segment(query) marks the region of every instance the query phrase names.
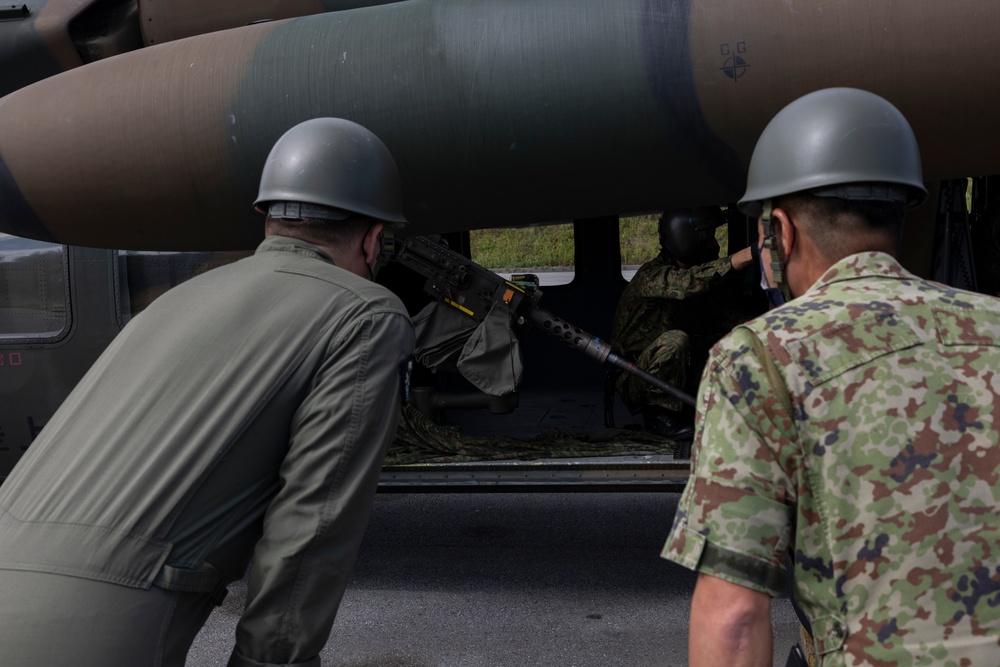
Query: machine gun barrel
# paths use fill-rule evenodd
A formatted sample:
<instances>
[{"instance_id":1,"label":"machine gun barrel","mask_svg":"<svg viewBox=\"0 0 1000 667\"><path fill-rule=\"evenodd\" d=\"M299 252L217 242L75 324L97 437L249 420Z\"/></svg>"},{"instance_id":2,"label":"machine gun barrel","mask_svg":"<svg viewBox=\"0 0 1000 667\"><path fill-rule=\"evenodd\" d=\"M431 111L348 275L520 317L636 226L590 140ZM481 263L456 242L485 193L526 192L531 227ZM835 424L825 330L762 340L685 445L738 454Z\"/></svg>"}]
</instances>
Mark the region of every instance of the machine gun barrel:
<instances>
[{"instance_id":1,"label":"machine gun barrel","mask_svg":"<svg viewBox=\"0 0 1000 667\"><path fill-rule=\"evenodd\" d=\"M650 384L689 405L696 406L693 397L639 368L632 362L613 352L610 344L538 307L541 290L516 284L484 268L465 256L427 238L418 236L407 238L399 242L392 260L417 272L426 279L424 290L437 300L442 301L481 322L494 304L502 302L510 309L512 328L530 324L555 337L600 363L608 363Z\"/></svg>"},{"instance_id":2,"label":"machine gun barrel","mask_svg":"<svg viewBox=\"0 0 1000 667\"><path fill-rule=\"evenodd\" d=\"M689 405L695 406L696 402L693 397L639 368L632 362L615 353L610 344L542 309L536 308L529 312L529 321L533 325L600 363L608 363L625 372L631 374Z\"/></svg>"}]
</instances>

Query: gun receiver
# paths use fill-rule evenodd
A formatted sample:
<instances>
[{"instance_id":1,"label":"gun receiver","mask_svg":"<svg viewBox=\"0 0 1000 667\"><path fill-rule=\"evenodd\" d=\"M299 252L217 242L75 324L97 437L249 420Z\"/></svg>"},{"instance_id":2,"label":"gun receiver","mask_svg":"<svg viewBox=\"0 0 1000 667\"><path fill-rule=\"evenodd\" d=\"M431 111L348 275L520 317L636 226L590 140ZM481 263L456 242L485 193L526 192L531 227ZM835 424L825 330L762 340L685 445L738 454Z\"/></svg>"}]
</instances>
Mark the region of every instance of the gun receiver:
<instances>
[{"instance_id":1,"label":"gun receiver","mask_svg":"<svg viewBox=\"0 0 1000 667\"><path fill-rule=\"evenodd\" d=\"M542 292L537 287L537 279L532 276L520 276L521 280L507 280L458 253L425 237L409 237L397 243L396 252L391 260L409 268L426 278L424 291L434 298L481 322L495 305L505 304L509 312L511 328L521 337L533 326L545 332L600 363L607 363L648 383L690 405L696 406L693 397L639 368L632 362L615 353L610 344L538 307Z\"/></svg>"}]
</instances>

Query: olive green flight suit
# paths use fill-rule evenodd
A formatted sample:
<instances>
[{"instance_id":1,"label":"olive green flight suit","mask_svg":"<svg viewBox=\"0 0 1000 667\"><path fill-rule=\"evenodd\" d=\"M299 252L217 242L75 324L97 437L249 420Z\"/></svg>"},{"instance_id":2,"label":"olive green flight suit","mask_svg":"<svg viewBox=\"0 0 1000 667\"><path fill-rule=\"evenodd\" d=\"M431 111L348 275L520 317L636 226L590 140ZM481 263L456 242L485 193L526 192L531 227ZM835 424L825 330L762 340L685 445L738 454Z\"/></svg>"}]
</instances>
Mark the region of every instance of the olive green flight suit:
<instances>
[{"instance_id":1,"label":"olive green flight suit","mask_svg":"<svg viewBox=\"0 0 1000 667\"><path fill-rule=\"evenodd\" d=\"M199 276L166 293L127 325L61 406L0 489L0 641L5 665L178 665L226 584L241 577L253 555L246 610L239 622L230 666L318 665L366 525L383 457L397 425L405 366L414 345L412 325L401 302L386 289L338 267L316 247L300 240L271 236L250 257Z\"/></svg>"}]
</instances>

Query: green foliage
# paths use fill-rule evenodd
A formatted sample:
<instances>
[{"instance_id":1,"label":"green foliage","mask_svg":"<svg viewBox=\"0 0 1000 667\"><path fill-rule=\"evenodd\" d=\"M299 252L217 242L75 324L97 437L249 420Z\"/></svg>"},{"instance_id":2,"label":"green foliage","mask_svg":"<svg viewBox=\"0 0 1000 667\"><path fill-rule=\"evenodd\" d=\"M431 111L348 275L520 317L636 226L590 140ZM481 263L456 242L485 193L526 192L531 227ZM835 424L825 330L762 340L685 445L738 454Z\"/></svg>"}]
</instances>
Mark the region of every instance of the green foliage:
<instances>
[{"instance_id":1,"label":"green foliage","mask_svg":"<svg viewBox=\"0 0 1000 667\"><path fill-rule=\"evenodd\" d=\"M472 260L489 268L528 269L572 267L574 262L573 228L571 224L545 226L478 230L471 231L470 238ZM622 264L626 266L637 266L654 257L660 250L657 228L658 215L646 215L620 219L620 237ZM724 225L715 231L724 255L727 247L727 229Z\"/></svg>"},{"instance_id":2,"label":"green foliage","mask_svg":"<svg viewBox=\"0 0 1000 667\"><path fill-rule=\"evenodd\" d=\"M507 268L511 269L573 267L574 258L573 228L571 223L551 226L474 230L470 232L470 242L472 259L483 266L490 268Z\"/></svg>"},{"instance_id":3,"label":"green foliage","mask_svg":"<svg viewBox=\"0 0 1000 667\"><path fill-rule=\"evenodd\" d=\"M628 266L640 265L656 256L660 251L660 246L657 228L659 215L647 215L620 219L620 245L623 265Z\"/></svg>"}]
</instances>

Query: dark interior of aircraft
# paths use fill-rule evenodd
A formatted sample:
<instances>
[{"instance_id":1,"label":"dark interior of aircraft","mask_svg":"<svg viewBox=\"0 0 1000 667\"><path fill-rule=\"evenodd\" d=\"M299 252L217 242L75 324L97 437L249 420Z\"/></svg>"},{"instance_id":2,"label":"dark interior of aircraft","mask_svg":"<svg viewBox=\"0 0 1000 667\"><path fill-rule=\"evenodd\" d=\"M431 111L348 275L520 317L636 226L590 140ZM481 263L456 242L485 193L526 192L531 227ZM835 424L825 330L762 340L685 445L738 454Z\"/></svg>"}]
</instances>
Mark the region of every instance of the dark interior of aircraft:
<instances>
[{"instance_id":1,"label":"dark interior of aircraft","mask_svg":"<svg viewBox=\"0 0 1000 667\"><path fill-rule=\"evenodd\" d=\"M539 330L530 330L519 340L524 370L516 395L493 401L456 372L435 372L417 365L411 379L411 403L404 412L400 433L385 462L381 490L524 490L529 489L646 490L679 489L686 480L689 453L685 446L643 431L641 415L630 415L620 399L604 389L608 368ZM130 318L172 286L209 269L244 257L248 252L130 252L49 244L5 235L0 240L0 389L5 397L0 428L0 473L6 474L88 367ZM991 294L1000 291L1000 228L997 178L953 182L945 192L955 206L943 206L936 227L934 277L943 282ZM622 265L618 218L608 217L574 222L574 265L565 284L542 285L539 306L599 338L609 337L616 304L627 282ZM391 262L378 278L398 294L413 315L430 301L421 278ZM753 242L746 222L728 225L729 249L737 249ZM449 248L467 257L472 253L468 231L444 235Z\"/></svg>"}]
</instances>

